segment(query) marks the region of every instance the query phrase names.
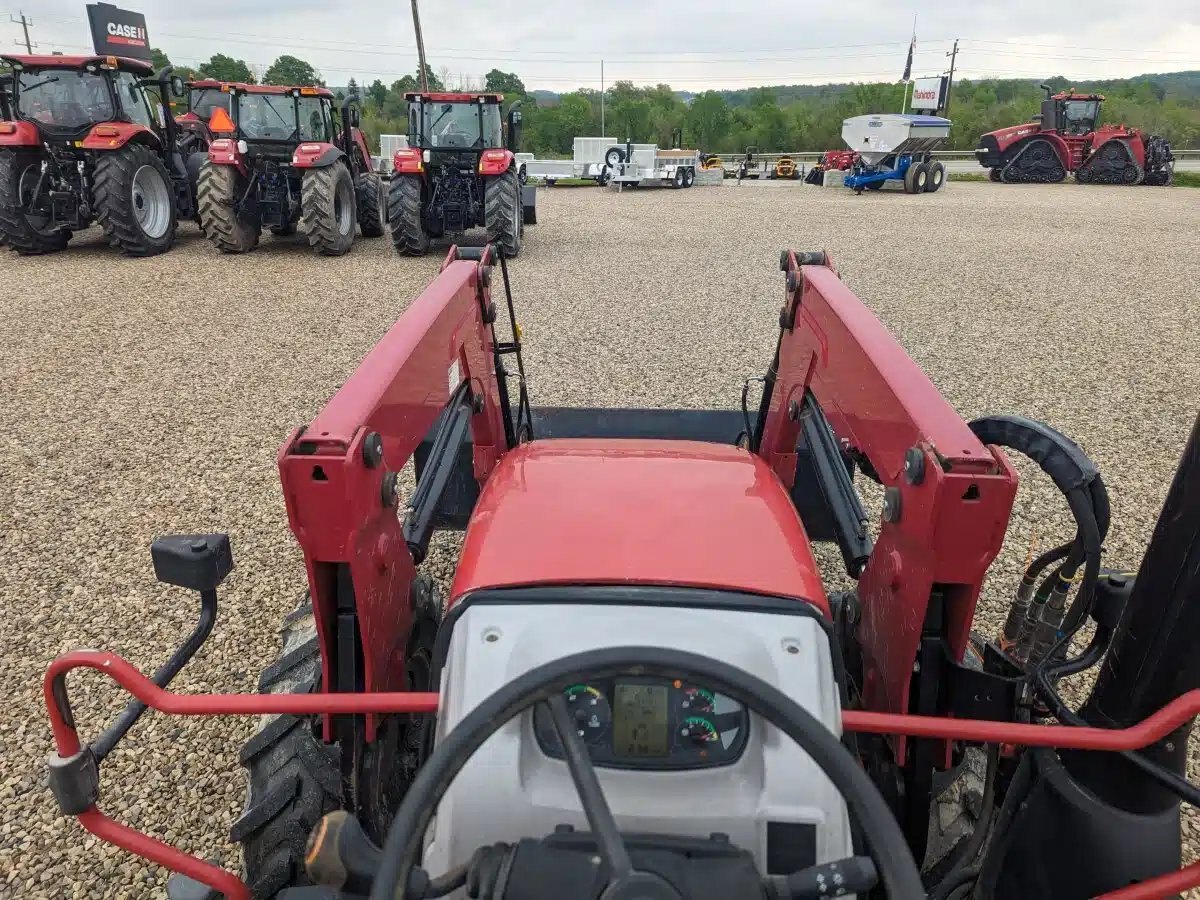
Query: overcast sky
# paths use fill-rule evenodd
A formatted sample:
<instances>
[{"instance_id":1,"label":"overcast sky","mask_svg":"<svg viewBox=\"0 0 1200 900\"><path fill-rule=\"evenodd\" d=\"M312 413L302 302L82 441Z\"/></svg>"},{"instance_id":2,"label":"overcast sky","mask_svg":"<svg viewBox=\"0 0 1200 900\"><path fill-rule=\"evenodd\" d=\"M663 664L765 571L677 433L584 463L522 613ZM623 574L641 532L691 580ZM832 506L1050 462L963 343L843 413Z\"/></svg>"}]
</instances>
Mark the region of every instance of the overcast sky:
<instances>
[{"instance_id":1,"label":"overcast sky","mask_svg":"<svg viewBox=\"0 0 1200 900\"><path fill-rule=\"evenodd\" d=\"M1200 68L1200 1L1182 0L1134 3L1123 0L932 0L908 7L872 0L849 3L802 3L797 0L761 0L757 3L632 0L421 0L422 24L430 65L472 83L493 67L518 73L528 87L564 91L580 87L599 88L603 58L606 83L624 79L696 91L767 84L899 80L916 12L917 49L913 75L939 75L948 65L947 53L956 37L960 39L956 77L1112 77ZM413 24L406 0L331 3L327 0L206 0L194 3L162 0L133 0L115 4L145 13L152 43L166 51L176 64L196 65L218 51L243 59L260 69L285 52L310 61L330 84L343 84L352 76L365 83L380 77L386 84L416 69ZM27 0L35 51L91 52L84 0ZM8 21L20 9L10 0L0 19L0 44L14 52L22 27Z\"/></svg>"}]
</instances>

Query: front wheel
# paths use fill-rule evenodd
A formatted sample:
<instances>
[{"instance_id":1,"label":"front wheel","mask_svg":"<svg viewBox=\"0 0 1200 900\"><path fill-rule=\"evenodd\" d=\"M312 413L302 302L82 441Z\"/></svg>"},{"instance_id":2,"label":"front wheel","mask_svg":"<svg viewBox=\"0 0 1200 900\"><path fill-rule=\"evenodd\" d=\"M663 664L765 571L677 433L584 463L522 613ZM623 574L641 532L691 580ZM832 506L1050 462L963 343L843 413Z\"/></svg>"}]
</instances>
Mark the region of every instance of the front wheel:
<instances>
[{"instance_id":1,"label":"front wheel","mask_svg":"<svg viewBox=\"0 0 1200 900\"><path fill-rule=\"evenodd\" d=\"M41 176L41 154L37 152L7 150L0 150L0 242L21 255L37 255L60 251L66 247L71 235L70 230L53 228L48 200L41 202L45 189L39 191L38 186ZM34 207L35 193L39 202Z\"/></svg>"},{"instance_id":2,"label":"front wheel","mask_svg":"<svg viewBox=\"0 0 1200 900\"><path fill-rule=\"evenodd\" d=\"M357 212L353 179L348 168L339 162L324 167L305 170L302 178L300 228L304 231L313 250L324 256L339 256L349 252L354 241Z\"/></svg>"},{"instance_id":3,"label":"front wheel","mask_svg":"<svg viewBox=\"0 0 1200 900\"><path fill-rule=\"evenodd\" d=\"M140 144L127 144L119 150L100 152L96 163L93 191L97 220L103 229L109 244L131 256L144 257L160 254L170 249L175 242L177 223L173 185L168 171L161 158L148 147Z\"/></svg>"},{"instance_id":4,"label":"front wheel","mask_svg":"<svg viewBox=\"0 0 1200 900\"><path fill-rule=\"evenodd\" d=\"M425 227L423 216L423 182L419 175L396 175L391 179L388 190L388 219L393 246L400 255L415 256L423 255L429 250L430 237Z\"/></svg>"},{"instance_id":5,"label":"front wheel","mask_svg":"<svg viewBox=\"0 0 1200 900\"><path fill-rule=\"evenodd\" d=\"M488 241L498 245L509 259L519 256L523 241L524 220L519 181L514 170L510 170L500 175L486 179L484 195L485 219Z\"/></svg>"},{"instance_id":6,"label":"front wheel","mask_svg":"<svg viewBox=\"0 0 1200 900\"><path fill-rule=\"evenodd\" d=\"M363 237L379 237L386 233L387 227L387 201L383 181L376 173L364 173L357 178L356 187L359 226Z\"/></svg>"}]
</instances>

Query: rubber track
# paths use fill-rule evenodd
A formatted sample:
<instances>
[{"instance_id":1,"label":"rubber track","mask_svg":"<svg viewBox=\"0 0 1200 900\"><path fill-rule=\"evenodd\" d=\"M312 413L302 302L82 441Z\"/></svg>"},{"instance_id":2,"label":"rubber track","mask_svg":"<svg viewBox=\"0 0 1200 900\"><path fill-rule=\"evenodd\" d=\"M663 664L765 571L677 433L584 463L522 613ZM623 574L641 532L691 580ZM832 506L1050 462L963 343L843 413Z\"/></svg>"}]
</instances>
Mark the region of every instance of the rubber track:
<instances>
[{"instance_id":1,"label":"rubber track","mask_svg":"<svg viewBox=\"0 0 1200 900\"><path fill-rule=\"evenodd\" d=\"M1099 147L1078 169L1075 176L1077 182L1088 184L1137 185L1143 181L1144 173L1138 165L1127 142L1119 138L1112 138ZM1112 159L1112 148L1120 147L1121 164L1117 166L1117 161ZM1134 179L1126 181L1125 172L1131 168L1135 174Z\"/></svg>"},{"instance_id":2,"label":"rubber track","mask_svg":"<svg viewBox=\"0 0 1200 900\"><path fill-rule=\"evenodd\" d=\"M1062 166L1054 147L1048 140L1034 137L1028 140L1018 151L1011 160L1001 168L1001 180L1005 183L1059 183L1065 179L1066 173ZM1034 145L1045 145L1050 153L1053 161L1054 168L1049 170L1061 172L1061 176L1051 179L1040 171L1023 171L1016 164Z\"/></svg>"},{"instance_id":3,"label":"rubber track","mask_svg":"<svg viewBox=\"0 0 1200 900\"><path fill-rule=\"evenodd\" d=\"M98 154L93 178L93 207L96 211L96 219L103 229L110 246L120 249L130 256L147 257L166 252L175 243L177 224L173 184L166 166L157 154L145 145L130 143L119 149ZM148 164L155 168L164 181L171 205L170 224L163 237L153 238L146 235L136 223L131 192L133 176L140 167Z\"/></svg>"},{"instance_id":4,"label":"rubber track","mask_svg":"<svg viewBox=\"0 0 1200 900\"><path fill-rule=\"evenodd\" d=\"M23 212L19 197L18 180L21 173L29 164L38 162L42 157L37 153L22 153L5 149L0 151L0 241L20 255L38 255L60 251L66 248L72 232L65 230L59 230L47 235L36 232L29 224Z\"/></svg>"},{"instance_id":5,"label":"rubber track","mask_svg":"<svg viewBox=\"0 0 1200 900\"><path fill-rule=\"evenodd\" d=\"M487 179L485 186L484 204L485 208L485 222L488 241L501 247L508 258L514 258L519 255L522 243L521 224L523 217L520 207L520 185L516 172L511 169L500 176ZM514 232L514 214L517 225Z\"/></svg>"},{"instance_id":6,"label":"rubber track","mask_svg":"<svg viewBox=\"0 0 1200 900\"><path fill-rule=\"evenodd\" d=\"M231 828L231 840L242 844L247 880L255 900L267 900L286 887L310 884L303 867L308 834L324 814L342 806L342 782L337 745L325 745L314 734L310 720L289 715L265 717L240 753L240 762L249 772L250 787L244 812ZM263 694L307 693L316 689L321 672L316 630L310 602L307 596L280 629L284 648L279 658L261 674L259 689Z\"/></svg>"},{"instance_id":7,"label":"rubber track","mask_svg":"<svg viewBox=\"0 0 1200 900\"><path fill-rule=\"evenodd\" d=\"M356 180L357 211L359 228L363 237L380 237L385 233L386 223L381 221L381 213L386 211L387 204L383 194L382 178L373 173L362 173Z\"/></svg>"},{"instance_id":8,"label":"rubber track","mask_svg":"<svg viewBox=\"0 0 1200 900\"><path fill-rule=\"evenodd\" d=\"M197 182L197 204L202 232L223 253L244 253L252 250L258 245L262 226L258 222L239 221L233 208L239 192L244 192L245 186L240 184L236 168L224 165L215 165L206 161L201 168Z\"/></svg>"},{"instance_id":9,"label":"rubber track","mask_svg":"<svg viewBox=\"0 0 1200 900\"><path fill-rule=\"evenodd\" d=\"M393 247L402 255L415 256L425 255L429 248L430 238L424 227L423 218L422 183L418 176L398 175L391 179L388 192L388 216Z\"/></svg>"},{"instance_id":10,"label":"rubber track","mask_svg":"<svg viewBox=\"0 0 1200 900\"><path fill-rule=\"evenodd\" d=\"M335 194L338 182L344 178L350 182L350 202L354 203L353 183L348 169L339 162L325 167L307 170L302 177L300 229L306 233L310 246L319 254L329 256L340 256L346 254L352 247L354 239L353 223L356 219L355 211L351 210L352 225L348 235L343 235L339 232L335 210Z\"/></svg>"}]
</instances>

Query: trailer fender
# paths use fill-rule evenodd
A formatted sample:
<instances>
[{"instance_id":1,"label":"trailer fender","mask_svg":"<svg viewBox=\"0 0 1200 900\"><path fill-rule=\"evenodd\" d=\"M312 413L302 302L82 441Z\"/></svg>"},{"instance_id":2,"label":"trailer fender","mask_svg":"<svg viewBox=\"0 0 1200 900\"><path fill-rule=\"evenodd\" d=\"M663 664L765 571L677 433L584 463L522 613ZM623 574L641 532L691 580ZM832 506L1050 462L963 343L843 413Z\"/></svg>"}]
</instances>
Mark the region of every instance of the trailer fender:
<instances>
[{"instance_id":1,"label":"trailer fender","mask_svg":"<svg viewBox=\"0 0 1200 900\"><path fill-rule=\"evenodd\" d=\"M522 184L521 189L521 199L523 223L527 225L537 224L536 203L537 190L535 185L529 184Z\"/></svg>"},{"instance_id":2,"label":"trailer fender","mask_svg":"<svg viewBox=\"0 0 1200 900\"><path fill-rule=\"evenodd\" d=\"M37 128L33 123L21 120L0 122L0 147L41 147L41 140Z\"/></svg>"},{"instance_id":3,"label":"trailer fender","mask_svg":"<svg viewBox=\"0 0 1200 900\"><path fill-rule=\"evenodd\" d=\"M95 124L78 146L86 150L116 150L133 141L146 144L157 149L161 146L161 140L155 132L143 125L123 122Z\"/></svg>"},{"instance_id":4,"label":"trailer fender","mask_svg":"<svg viewBox=\"0 0 1200 900\"><path fill-rule=\"evenodd\" d=\"M481 155L478 170L479 174L485 176L494 176L504 174L512 165L515 158L511 150L504 149L487 149Z\"/></svg>"},{"instance_id":5,"label":"trailer fender","mask_svg":"<svg viewBox=\"0 0 1200 900\"><path fill-rule=\"evenodd\" d=\"M292 159L292 167L299 169L307 169L327 167L342 159L347 159L347 154L335 145L327 142L306 142L300 144L294 152Z\"/></svg>"}]
</instances>

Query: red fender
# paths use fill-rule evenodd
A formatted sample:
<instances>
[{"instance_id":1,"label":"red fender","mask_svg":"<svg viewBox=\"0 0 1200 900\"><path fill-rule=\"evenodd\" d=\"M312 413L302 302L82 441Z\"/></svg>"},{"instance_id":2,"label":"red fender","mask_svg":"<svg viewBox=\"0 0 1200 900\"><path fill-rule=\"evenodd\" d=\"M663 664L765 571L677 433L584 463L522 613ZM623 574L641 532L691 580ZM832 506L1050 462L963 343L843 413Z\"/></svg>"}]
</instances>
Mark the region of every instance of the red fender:
<instances>
[{"instance_id":1,"label":"red fender","mask_svg":"<svg viewBox=\"0 0 1200 900\"><path fill-rule=\"evenodd\" d=\"M500 175L507 171L513 163L514 155L509 149L489 149L482 152L478 170L480 175L489 176Z\"/></svg>"},{"instance_id":2,"label":"red fender","mask_svg":"<svg viewBox=\"0 0 1200 900\"><path fill-rule=\"evenodd\" d=\"M0 123L0 147L41 147L41 142L39 132L33 123L25 121L5 121Z\"/></svg>"},{"instance_id":3,"label":"red fender","mask_svg":"<svg viewBox=\"0 0 1200 900\"><path fill-rule=\"evenodd\" d=\"M422 150L416 148L402 148L395 151L393 158L393 169L395 174L419 174L424 171Z\"/></svg>"},{"instance_id":4,"label":"red fender","mask_svg":"<svg viewBox=\"0 0 1200 900\"><path fill-rule=\"evenodd\" d=\"M122 148L128 143L136 139L157 147L161 142L157 133L143 125L124 122L111 122L94 125L81 143L81 148L87 150L112 150Z\"/></svg>"},{"instance_id":5,"label":"red fender","mask_svg":"<svg viewBox=\"0 0 1200 900\"><path fill-rule=\"evenodd\" d=\"M332 143L326 142L305 142L300 144L293 153L292 162L293 167L299 169L322 168L331 165L338 160L346 158L346 153Z\"/></svg>"},{"instance_id":6,"label":"red fender","mask_svg":"<svg viewBox=\"0 0 1200 900\"><path fill-rule=\"evenodd\" d=\"M239 141L229 138L220 138L212 141L209 145L207 154L209 162L215 165L231 165L236 167L241 174L246 175L248 170L241 152L238 147Z\"/></svg>"},{"instance_id":7,"label":"red fender","mask_svg":"<svg viewBox=\"0 0 1200 900\"><path fill-rule=\"evenodd\" d=\"M1111 140L1122 140L1128 147L1139 167L1145 167L1145 147L1143 135L1140 131L1121 125L1107 125L1099 128L1094 132L1091 145L1091 152L1096 152L1106 143Z\"/></svg>"},{"instance_id":8,"label":"red fender","mask_svg":"<svg viewBox=\"0 0 1200 900\"><path fill-rule=\"evenodd\" d=\"M1021 141L1022 145L1035 138L1042 139L1051 144L1064 171L1071 172L1074 168L1071 150L1067 143L1055 132L1040 131Z\"/></svg>"},{"instance_id":9,"label":"red fender","mask_svg":"<svg viewBox=\"0 0 1200 900\"><path fill-rule=\"evenodd\" d=\"M368 171L373 170L372 156L369 150L365 137L359 128L352 129L353 142L361 154L364 168Z\"/></svg>"}]
</instances>

